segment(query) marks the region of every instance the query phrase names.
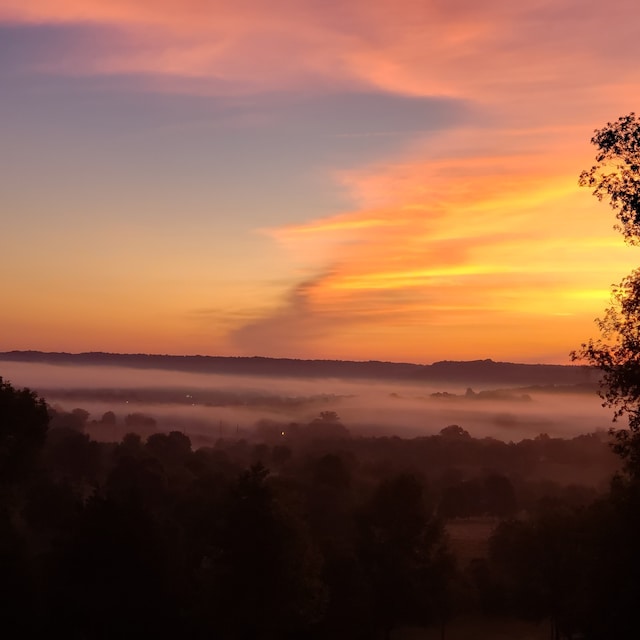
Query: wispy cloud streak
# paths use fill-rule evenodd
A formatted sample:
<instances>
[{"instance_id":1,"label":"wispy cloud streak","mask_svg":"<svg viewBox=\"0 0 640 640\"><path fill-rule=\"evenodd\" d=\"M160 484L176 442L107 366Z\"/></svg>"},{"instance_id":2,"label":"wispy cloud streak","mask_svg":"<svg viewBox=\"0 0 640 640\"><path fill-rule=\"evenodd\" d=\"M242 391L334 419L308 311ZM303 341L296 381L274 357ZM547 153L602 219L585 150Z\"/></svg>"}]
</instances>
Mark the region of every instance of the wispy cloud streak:
<instances>
[{"instance_id":1,"label":"wispy cloud streak","mask_svg":"<svg viewBox=\"0 0 640 640\"><path fill-rule=\"evenodd\" d=\"M605 212L576 187L576 176L590 161L589 137L591 129L636 107L640 96L640 41L637 37L638 7L634 0L615 0L605 3L574 1L514 3L508 0L353 1L243 0L234 3L199 0L161 0L151 3L128 0L1 0L0 22L26 29L44 26L100 30L100 37L69 49L66 55L54 55L65 47L56 41L28 60L29 69L52 75L110 77L116 82L137 78L143 90L237 97L374 93L446 100L447 105L465 104L469 112L437 130L421 131L381 160L324 168L353 203L344 212L261 229L285 251L302 276L273 306L228 333L233 348L251 354L434 360L441 357L492 357L563 360L582 335L589 335L591 319L606 302L607 288L638 260L617 241ZM333 136L375 137L388 134L383 115L375 128L331 132Z\"/></svg>"}]
</instances>

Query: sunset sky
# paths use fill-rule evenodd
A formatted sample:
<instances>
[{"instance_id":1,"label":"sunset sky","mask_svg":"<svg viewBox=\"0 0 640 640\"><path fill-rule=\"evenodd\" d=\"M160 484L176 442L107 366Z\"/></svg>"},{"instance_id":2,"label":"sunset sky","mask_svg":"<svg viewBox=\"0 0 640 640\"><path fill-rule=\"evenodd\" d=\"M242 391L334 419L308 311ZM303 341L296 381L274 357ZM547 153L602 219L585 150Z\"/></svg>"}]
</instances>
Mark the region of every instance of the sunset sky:
<instances>
[{"instance_id":1,"label":"sunset sky","mask_svg":"<svg viewBox=\"0 0 640 640\"><path fill-rule=\"evenodd\" d=\"M576 185L579 172L593 164L592 130L640 107L640 4L635 0L523 0L234 0L0 0L0 297L0 350L105 351L431 362L444 359L492 359L528 362L568 362L568 352L597 331L593 321L609 302L609 287L640 263L640 248L625 246L610 208Z\"/></svg>"}]
</instances>

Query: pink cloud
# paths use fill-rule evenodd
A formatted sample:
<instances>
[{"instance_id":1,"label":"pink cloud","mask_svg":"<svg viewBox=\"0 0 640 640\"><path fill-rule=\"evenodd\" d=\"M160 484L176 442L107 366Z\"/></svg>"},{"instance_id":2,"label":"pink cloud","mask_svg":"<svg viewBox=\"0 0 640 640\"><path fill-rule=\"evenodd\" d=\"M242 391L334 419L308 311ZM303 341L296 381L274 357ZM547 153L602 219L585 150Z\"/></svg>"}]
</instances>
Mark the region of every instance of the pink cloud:
<instances>
[{"instance_id":1,"label":"pink cloud","mask_svg":"<svg viewBox=\"0 0 640 640\"><path fill-rule=\"evenodd\" d=\"M636 262L617 237L605 212L576 186L581 157L565 152L576 131L551 128L546 130L502 132L479 130L443 134L442 140L416 147L401 162L348 173L344 178L365 208L300 225L273 230L270 234L302 261L320 246L330 268L291 291L278 310L248 324L232 334L235 347L264 354L286 352L300 345L331 358L348 351L352 357L367 359L369 353L403 354L408 358L428 360L443 357L516 357L532 360L539 351L565 361L578 336L589 336L593 319L607 302L609 285ZM491 155L488 140L492 137L497 147Z\"/></svg>"},{"instance_id":2,"label":"pink cloud","mask_svg":"<svg viewBox=\"0 0 640 640\"><path fill-rule=\"evenodd\" d=\"M111 49L102 43L93 54L45 64L52 73L140 74L154 88L170 91L217 92L324 91L367 87L402 95L454 96L476 105L477 124L426 138L418 135L412 145L384 161L334 175L352 194L353 211L268 231L305 269L321 273L293 287L276 311L264 314L232 333L233 341L250 353L294 355L304 347L326 355L345 353L364 358L367 353L423 354L415 357L496 356L503 352L530 358L532 354L568 352L606 301L606 288L637 261L617 247L607 214L576 188L576 176L590 161L589 137L591 129L635 107L640 97L640 41L637 37L638 6L634 0L592 3L574 1L515 3L509 0L399 1L307 2L302 0L221 2L161 0L149 4L133 0L2 0L0 20L15 22L107 25L118 34Z\"/></svg>"},{"instance_id":3,"label":"pink cloud","mask_svg":"<svg viewBox=\"0 0 640 640\"><path fill-rule=\"evenodd\" d=\"M535 97L544 95L562 118L580 115L595 86L608 86L615 67L615 82L631 88L638 79L637 58L640 48L632 17L637 15L637 5L630 0L618 0L608 4L570 1L555 3L514 3L507 0L438 2L354 0L348 3L281 0L265 3L260 0L229 3L198 0L158 0L150 4L133 0L4 0L0 9L0 20L30 23L67 23L107 25L119 29L129 45L64 63L68 72L131 73L212 80L225 80L235 86L263 90L303 87L308 90L359 85L402 94L460 96L492 104L518 105L521 113L533 119L541 108Z\"/></svg>"}]
</instances>

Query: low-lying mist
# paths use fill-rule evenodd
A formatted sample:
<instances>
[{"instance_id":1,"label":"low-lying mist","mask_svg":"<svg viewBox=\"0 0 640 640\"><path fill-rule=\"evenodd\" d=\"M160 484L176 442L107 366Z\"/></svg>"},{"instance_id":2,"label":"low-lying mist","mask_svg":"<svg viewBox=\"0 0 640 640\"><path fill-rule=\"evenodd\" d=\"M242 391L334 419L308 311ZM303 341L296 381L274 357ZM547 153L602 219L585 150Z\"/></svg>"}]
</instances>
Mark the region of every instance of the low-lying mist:
<instances>
[{"instance_id":1,"label":"low-lying mist","mask_svg":"<svg viewBox=\"0 0 640 640\"><path fill-rule=\"evenodd\" d=\"M457 384L445 383L441 385L390 380L294 379L203 374L119 367L68 366L0 361L0 375L17 387L28 387L44 397L50 404L68 411L78 407L89 411L91 420L99 420L107 410L116 413L117 423L101 437L120 437L126 430L124 419L127 415L141 413L154 418L156 430L180 430L195 437L194 443L204 443L235 434L249 437L259 421L308 423L324 411L335 411L353 435L391 435L413 437L436 434L447 425L458 424L476 437L491 437L507 441L516 441L545 433L552 437L569 437L610 427L611 412L603 408L595 389L546 387L519 388L502 385L496 393L480 379Z\"/></svg>"}]
</instances>

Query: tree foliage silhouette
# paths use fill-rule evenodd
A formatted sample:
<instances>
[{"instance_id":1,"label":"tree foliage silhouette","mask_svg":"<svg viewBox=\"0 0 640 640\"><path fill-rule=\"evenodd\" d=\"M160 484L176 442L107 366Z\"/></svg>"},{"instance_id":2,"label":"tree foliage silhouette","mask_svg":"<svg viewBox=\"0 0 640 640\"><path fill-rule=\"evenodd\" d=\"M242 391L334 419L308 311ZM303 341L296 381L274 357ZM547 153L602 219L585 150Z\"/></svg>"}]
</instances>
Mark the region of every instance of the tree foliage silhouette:
<instances>
[{"instance_id":1,"label":"tree foliage silhouette","mask_svg":"<svg viewBox=\"0 0 640 640\"><path fill-rule=\"evenodd\" d=\"M640 473L640 269L634 271L613 288L611 306L607 309L603 318L596 320L602 337L585 342L579 350L572 353L572 358L585 360L602 371L600 394L603 400L603 405L614 409L614 422L623 416L627 416L629 429L615 429L616 441L615 450L625 461L629 470L634 473Z\"/></svg>"},{"instance_id":2,"label":"tree foliage silhouette","mask_svg":"<svg viewBox=\"0 0 640 640\"><path fill-rule=\"evenodd\" d=\"M602 371L600 394L603 400L603 406L614 408L614 422L626 415L629 428L613 430L616 436L615 450L624 460L631 475L640 473L640 269L636 269L612 289L612 301L603 318L596 319L601 336L582 344L581 348L571 353L572 360L584 360ZM615 227L621 231L626 242L633 245L640 245L640 120L633 112L596 131L591 141L598 149L595 165L580 175L579 185L593 187L593 194L599 199L608 198L620 223Z\"/></svg>"},{"instance_id":3,"label":"tree foliage silhouette","mask_svg":"<svg viewBox=\"0 0 640 640\"><path fill-rule=\"evenodd\" d=\"M49 424L49 414L44 400L28 389L17 390L10 383L6 382L0 376L0 481L9 481L17 475L23 474L28 472L30 462L44 443Z\"/></svg>"},{"instance_id":4,"label":"tree foliage silhouette","mask_svg":"<svg viewBox=\"0 0 640 640\"><path fill-rule=\"evenodd\" d=\"M584 360L602 371L600 394L604 406L614 408L614 422L625 416L629 428L612 429L616 438L614 449L625 463L626 476L616 476L602 514L592 510L595 516L591 525L590 555L599 560L586 563L591 574L585 582L585 602L592 604L583 608L580 615L586 638L637 637L639 622L632 603L637 602L639 587L638 575L640 560L637 539L640 534L640 385L640 269L635 269L612 289L611 303L603 318L597 320L601 336L582 344L580 349L572 353L573 360ZM616 225L629 245L640 245L640 121L633 112L596 131L591 143L597 145L596 165L581 174L580 185L593 187L593 194L599 199L608 198L620 224ZM606 585L606 589L598 591L598 585Z\"/></svg>"},{"instance_id":5,"label":"tree foliage silhouette","mask_svg":"<svg viewBox=\"0 0 640 640\"><path fill-rule=\"evenodd\" d=\"M600 200L607 197L620 223L616 228L622 232L626 242L635 245L640 244L640 119L633 112L596 131L591 141L598 149L596 156L597 164L580 174L579 185L592 187L594 195Z\"/></svg>"},{"instance_id":6,"label":"tree foliage silhouette","mask_svg":"<svg viewBox=\"0 0 640 640\"><path fill-rule=\"evenodd\" d=\"M373 604L372 611L376 626L384 632L385 639L390 638L393 630L399 626L410 624L425 624L444 617L447 609L446 596L446 585L452 564L444 543L444 532L441 522L432 516L425 500L423 484L412 474L401 474L382 481L376 489L361 517L361 555L367 568Z\"/></svg>"}]
</instances>

